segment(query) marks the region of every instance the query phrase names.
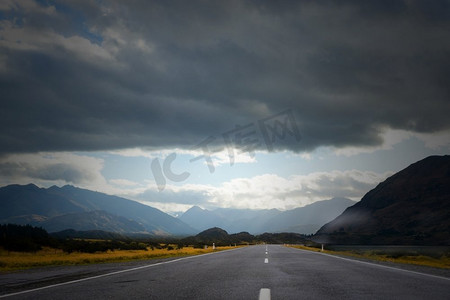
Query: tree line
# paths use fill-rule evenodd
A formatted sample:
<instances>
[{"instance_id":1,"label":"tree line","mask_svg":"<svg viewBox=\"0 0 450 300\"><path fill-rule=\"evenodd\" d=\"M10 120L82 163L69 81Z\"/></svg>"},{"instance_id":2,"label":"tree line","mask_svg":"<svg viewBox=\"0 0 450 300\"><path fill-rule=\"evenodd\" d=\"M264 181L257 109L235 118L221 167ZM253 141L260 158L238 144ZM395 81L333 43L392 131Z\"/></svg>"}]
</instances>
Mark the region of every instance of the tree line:
<instances>
[{"instance_id":1,"label":"tree line","mask_svg":"<svg viewBox=\"0 0 450 300\"><path fill-rule=\"evenodd\" d=\"M166 249L170 250L181 249L186 246L192 246L195 248L202 248L206 245L226 246L231 245L253 244L262 242L279 244L286 243L298 244L308 242L308 236L295 233L266 233L254 236L246 232L232 234L228 234L225 230L215 227L204 231L195 236L178 239L173 237L160 238L137 236L133 238L115 233L95 231L91 232L78 232L70 230L49 235L47 231L40 227L34 227L30 225L23 225L7 224L5 225L0 225L0 247L8 251L35 252L40 250L44 247L49 247L62 250L67 253L78 252L92 253L119 250L129 250Z\"/></svg>"},{"instance_id":2,"label":"tree line","mask_svg":"<svg viewBox=\"0 0 450 300\"><path fill-rule=\"evenodd\" d=\"M0 247L3 247L6 251L29 252L35 252L40 250L44 247L49 247L62 250L68 253L75 252L83 252L90 253L111 251L118 250L146 250L148 246L155 247L161 247L156 243L146 243L134 241L128 239L120 240L103 240L93 241L81 239L74 239L70 238L66 239L52 237L47 231L42 228L28 225L3 224L5 225L0 225Z\"/></svg>"}]
</instances>

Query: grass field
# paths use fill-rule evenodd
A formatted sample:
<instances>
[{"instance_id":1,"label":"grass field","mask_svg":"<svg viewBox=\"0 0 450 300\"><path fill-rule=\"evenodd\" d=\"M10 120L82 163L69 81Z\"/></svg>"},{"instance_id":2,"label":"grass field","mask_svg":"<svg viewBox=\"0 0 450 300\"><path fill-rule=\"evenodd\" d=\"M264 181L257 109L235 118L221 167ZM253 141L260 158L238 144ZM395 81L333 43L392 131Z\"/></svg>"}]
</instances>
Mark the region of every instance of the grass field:
<instances>
[{"instance_id":1,"label":"grass field","mask_svg":"<svg viewBox=\"0 0 450 300\"><path fill-rule=\"evenodd\" d=\"M349 250L345 251L337 251L325 250L322 252L328 254L349 256L358 258L362 258L380 261L394 262L397 263L410 264L434 267L448 269L450 269L450 256L446 255L442 255L438 257L431 256L420 254L413 254L411 253L398 251L394 254L381 251L368 250L366 251L353 251ZM294 245L287 245L290 247L317 252L321 252L321 249L317 248L304 246Z\"/></svg>"},{"instance_id":2,"label":"grass field","mask_svg":"<svg viewBox=\"0 0 450 300\"><path fill-rule=\"evenodd\" d=\"M12 252L6 251L0 248L0 272L5 272L24 269L47 266L64 265L77 265L112 262L122 262L136 260L147 260L152 259L195 255L219 251L233 248L235 247L218 247L214 250L210 247L207 249L201 249L190 247L183 247L185 248L174 250L161 249L135 250L118 250L99 253L83 253L75 252L68 254L59 249L45 248L34 253L22 252Z\"/></svg>"}]
</instances>

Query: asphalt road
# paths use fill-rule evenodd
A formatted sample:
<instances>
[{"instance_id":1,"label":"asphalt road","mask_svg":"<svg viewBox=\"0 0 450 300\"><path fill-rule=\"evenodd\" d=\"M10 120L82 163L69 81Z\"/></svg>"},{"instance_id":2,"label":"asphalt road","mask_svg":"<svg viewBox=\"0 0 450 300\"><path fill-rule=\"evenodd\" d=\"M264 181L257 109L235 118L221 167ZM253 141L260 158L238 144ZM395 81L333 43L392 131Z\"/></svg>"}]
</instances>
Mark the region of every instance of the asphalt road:
<instances>
[{"instance_id":1,"label":"asphalt road","mask_svg":"<svg viewBox=\"0 0 450 300\"><path fill-rule=\"evenodd\" d=\"M261 299L270 295L271 299L450 299L450 278L437 276L347 259L275 245L260 245L205 255L155 262L141 262L109 270L93 271L91 276L76 279L72 278L72 282L43 284L35 290L30 290L30 285L26 285L26 279L21 280L25 291L17 291L13 294L3 288L2 297L13 299L233 299ZM15 273L15 280L20 281L20 273ZM84 266L84 270L88 268L98 268L98 266ZM35 271L33 277L39 277L39 272ZM0 284L4 284L6 280L0 280Z\"/></svg>"}]
</instances>

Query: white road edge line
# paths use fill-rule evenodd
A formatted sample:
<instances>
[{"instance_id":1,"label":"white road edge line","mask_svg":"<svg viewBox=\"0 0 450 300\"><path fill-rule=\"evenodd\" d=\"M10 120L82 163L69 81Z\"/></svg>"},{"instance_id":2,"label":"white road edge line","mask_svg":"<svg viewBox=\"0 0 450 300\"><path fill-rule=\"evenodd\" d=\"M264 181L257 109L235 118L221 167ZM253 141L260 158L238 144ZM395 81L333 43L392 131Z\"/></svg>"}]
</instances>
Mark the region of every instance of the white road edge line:
<instances>
[{"instance_id":1,"label":"white road edge line","mask_svg":"<svg viewBox=\"0 0 450 300\"><path fill-rule=\"evenodd\" d=\"M441 276L424 273L393 267L383 265L374 263L357 260L356 259L346 258L334 255L324 253L305 250L292 248L292 249L309 252L309 253L313 253L344 260L373 266L392 270L405 272L434 278L446 280L450 281L450 278Z\"/></svg>"},{"instance_id":2,"label":"white road edge line","mask_svg":"<svg viewBox=\"0 0 450 300\"><path fill-rule=\"evenodd\" d=\"M264 263L268 263L269 262L268 258L265 258Z\"/></svg>"},{"instance_id":3,"label":"white road edge line","mask_svg":"<svg viewBox=\"0 0 450 300\"><path fill-rule=\"evenodd\" d=\"M262 288L260 291L259 296L259 300L270 300L271 298L271 293L270 289L266 288Z\"/></svg>"},{"instance_id":4,"label":"white road edge line","mask_svg":"<svg viewBox=\"0 0 450 300\"><path fill-rule=\"evenodd\" d=\"M0 295L0 298L4 298L23 294L61 286L67 285L99 278L110 276L123 273L134 271L142 269L149 268L161 265L168 264L181 261L200 257L209 255L222 253L246 248L237 248L235 249L223 250L221 251L202 254L185 257L180 258L168 261L151 264L133 268L94 276L75 280L65 282L51 285L37 288L18 292L2 295Z\"/></svg>"}]
</instances>

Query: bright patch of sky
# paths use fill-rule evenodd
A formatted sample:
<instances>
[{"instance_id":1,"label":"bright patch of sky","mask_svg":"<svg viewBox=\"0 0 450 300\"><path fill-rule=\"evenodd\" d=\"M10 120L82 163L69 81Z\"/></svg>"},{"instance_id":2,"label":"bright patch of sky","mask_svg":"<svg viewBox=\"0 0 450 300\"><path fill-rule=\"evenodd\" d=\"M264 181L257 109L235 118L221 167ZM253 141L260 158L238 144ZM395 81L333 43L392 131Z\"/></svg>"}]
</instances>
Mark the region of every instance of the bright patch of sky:
<instances>
[{"instance_id":1,"label":"bright patch of sky","mask_svg":"<svg viewBox=\"0 0 450 300\"><path fill-rule=\"evenodd\" d=\"M150 151L138 148L117 151L99 152L46 153L10 156L8 160L3 158L3 163L15 161L28 168L27 176L17 171L7 180L3 179L1 185L34 182L41 186L72 184L86 188L123 196L161 209L169 213L176 214L186 210L195 204L205 208L226 207L264 209L275 208L284 210L335 197L345 197L358 201L365 193L392 174L429 155L442 155L448 153L450 143L442 141L433 143L421 136L403 133L390 132L386 135L396 136L397 140L387 139L385 144L377 148L346 149L320 148L312 152L299 154L287 151L272 153L265 151L257 151L252 158L248 153L236 153L233 166L226 150L211 155L215 169L211 172L204 159L191 161L203 153L178 149L159 151ZM170 167L174 174L189 172L189 177L181 181L171 181L168 177L163 190L159 190L151 165L153 160L159 160L161 164L172 152L177 154ZM61 174L50 173L60 169L64 163L65 167Z\"/></svg>"}]
</instances>

